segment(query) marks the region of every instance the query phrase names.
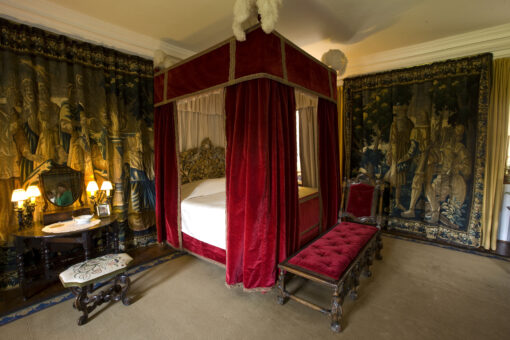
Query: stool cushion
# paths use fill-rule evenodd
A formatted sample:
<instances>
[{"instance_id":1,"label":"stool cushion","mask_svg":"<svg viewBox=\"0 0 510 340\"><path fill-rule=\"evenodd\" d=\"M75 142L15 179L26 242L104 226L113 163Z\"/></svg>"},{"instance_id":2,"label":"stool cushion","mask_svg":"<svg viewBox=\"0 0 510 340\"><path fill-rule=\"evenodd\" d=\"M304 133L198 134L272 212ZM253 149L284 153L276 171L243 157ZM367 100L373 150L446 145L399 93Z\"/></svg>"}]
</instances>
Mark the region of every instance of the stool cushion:
<instances>
[{"instance_id":1,"label":"stool cushion","mask_svg":"<svg viewBox=\"0 0 510 340\"><path fill-rule=\"evenodd\" d=\"M76 264L70 267L60 274L59 277L64 287L76 286L80 287L110 278L126 270L127 265L133 260L127 253L122 253L120 254L109 254L82 262Z\"/></svg>"},{"instance_id":2,"label":"stool cushion","mask_svg":"<svg viewBox=\"0 0 510 340\"><path fill-rule=\"evenodd\" d=\"M349 222L341 222L321 237L302 250L287 262L293 265L298 266L313 272L327 276L338 281L347 268L356 257L378 229L372 226Z\"/></svg>"}]
</instances>

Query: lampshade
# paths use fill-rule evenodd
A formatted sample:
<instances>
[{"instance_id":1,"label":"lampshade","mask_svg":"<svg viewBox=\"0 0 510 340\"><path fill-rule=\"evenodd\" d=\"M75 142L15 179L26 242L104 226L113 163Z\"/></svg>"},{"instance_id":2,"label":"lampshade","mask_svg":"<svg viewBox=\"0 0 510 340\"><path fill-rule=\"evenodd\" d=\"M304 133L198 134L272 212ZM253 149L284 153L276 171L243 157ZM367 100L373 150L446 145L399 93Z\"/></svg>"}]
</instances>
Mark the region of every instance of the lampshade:
<instances>
[{"instance_id":1,"label":"lampshade","mask_svg":"<svg viewBox=\"0 0 510 340\"><path fill-rule=\"evenodd\" d=\"M11 201L13 202L17 202L26 200L27 199L27 195L24 189L15 189L12 193Z\"/></svg>"},{"instance_id":2,"label":"lampshade","mask_svg":"<svg viewBox=\"0 0 510 340\"><path fill-rule=\"evenodd\" d=\"M96 182L97 181L90 181L87 186L86 190L87 192L91 192L93 193L99 190L98 186Z\"/></svg>"},{"instance_id":3,"label":"lampshade","mask_svg":"<svg viewBox=\"0 0 510 340\"><path fill-rule=\"evenodd\" d=\"M109 181L103 181L102 185L101 186L101 190L113 190L113 187L111 182Z\"/></svg>"},{"instance_id":4,"label":"lampshade","mask_svg":"<svg viewBox=\"0 0 510 340\"><path fill-rule=\"evenodd\" d=\"M34 185L30 186L29 186L26 191L26 196L29 197L37 197L41 196L41 195L40 191L38 187Z\"/></svg>"}]
</instances>

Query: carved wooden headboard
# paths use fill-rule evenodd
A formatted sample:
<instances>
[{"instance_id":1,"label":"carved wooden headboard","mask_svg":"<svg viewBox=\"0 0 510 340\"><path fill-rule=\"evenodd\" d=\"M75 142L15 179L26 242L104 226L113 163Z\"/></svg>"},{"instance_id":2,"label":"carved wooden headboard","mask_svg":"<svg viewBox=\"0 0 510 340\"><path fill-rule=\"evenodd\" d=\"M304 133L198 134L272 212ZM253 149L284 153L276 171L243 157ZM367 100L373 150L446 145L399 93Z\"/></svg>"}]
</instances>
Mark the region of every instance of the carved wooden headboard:
<instances>
[{"instance_id":1,"label":"carved wooden headboard","mask_svg":"<svg viewBox=\"0 0 510 340\"><path fill-rule=\"evenodd\" d=\"M201 143L200 147L194 148L181 152L179 156L181 184L183 184L203 179L208 179L224 177L225 175L225 148L214 146L213 145L209 138L205 138Z\"/></svg>"}]
</instances>

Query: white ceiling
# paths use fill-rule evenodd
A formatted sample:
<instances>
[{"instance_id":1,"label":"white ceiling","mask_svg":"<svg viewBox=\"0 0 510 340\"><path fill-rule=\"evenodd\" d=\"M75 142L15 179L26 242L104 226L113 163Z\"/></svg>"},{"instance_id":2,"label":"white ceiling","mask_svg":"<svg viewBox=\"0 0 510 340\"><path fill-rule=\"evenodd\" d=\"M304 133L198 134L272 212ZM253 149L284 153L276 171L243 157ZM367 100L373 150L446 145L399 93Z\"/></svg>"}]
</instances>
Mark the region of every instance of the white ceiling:
<instances>
[{"instance_id":1,"label":"white ceiling","mask_svg":"<svg viewBox=\"0 0 510 340\"><path fill-rule=\"evenodd\" d=\"M308 0L283 0L280 16L276 29L285 36L302 48L319 59L323 53L332 48L338 48L345 52L351 62L376 53L505 24L510 23L510 0ZM203 50L231 36L232 11L234 0L88 0L84 1L68 0L49 0L53 3L134 32L196 52Z\"/></svg>"}]
</instances>

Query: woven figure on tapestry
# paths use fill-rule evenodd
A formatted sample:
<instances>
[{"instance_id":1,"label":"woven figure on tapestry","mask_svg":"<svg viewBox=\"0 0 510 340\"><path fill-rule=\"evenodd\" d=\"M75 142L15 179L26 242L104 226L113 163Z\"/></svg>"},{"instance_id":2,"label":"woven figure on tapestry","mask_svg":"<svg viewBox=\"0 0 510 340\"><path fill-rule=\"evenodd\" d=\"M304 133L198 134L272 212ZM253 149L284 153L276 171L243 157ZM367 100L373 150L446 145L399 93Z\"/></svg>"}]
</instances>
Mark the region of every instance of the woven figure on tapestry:
<instances>
[{"instance_id":1,"label":"woven figure on tapestry","mask_svg":"<svg viewBox=\"0 0 510 340\"><path fill-rule=\"evenodd\" d=\"M378 74L345 79L346 143L346 173L354 176L360 173L387 181L390 185L390 198L385 207L389 214L388 227L419 234L428 238L474 246L479 246L484 179L485 145L487 136L488 78L491 62L491 55L482 55Z\"/></svg>"}]
</instances>

